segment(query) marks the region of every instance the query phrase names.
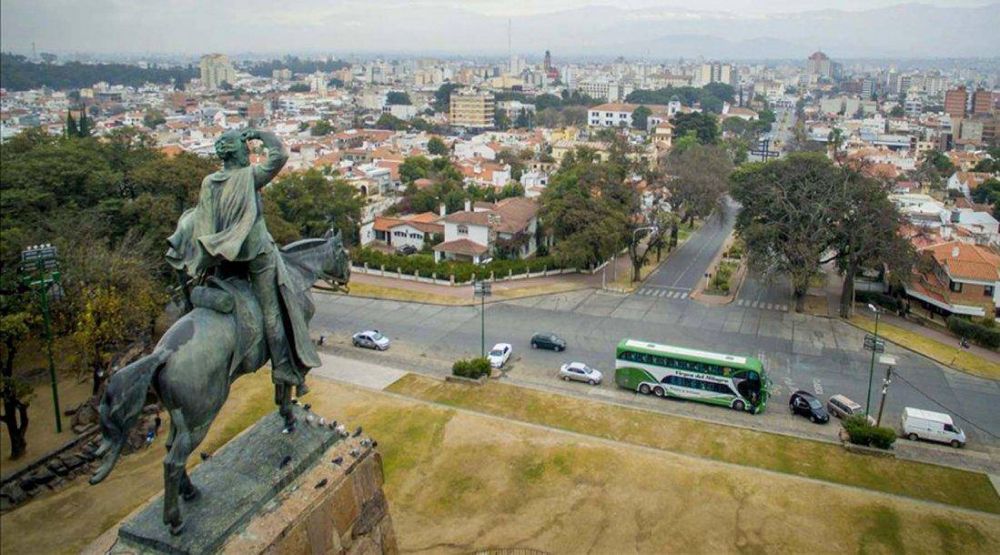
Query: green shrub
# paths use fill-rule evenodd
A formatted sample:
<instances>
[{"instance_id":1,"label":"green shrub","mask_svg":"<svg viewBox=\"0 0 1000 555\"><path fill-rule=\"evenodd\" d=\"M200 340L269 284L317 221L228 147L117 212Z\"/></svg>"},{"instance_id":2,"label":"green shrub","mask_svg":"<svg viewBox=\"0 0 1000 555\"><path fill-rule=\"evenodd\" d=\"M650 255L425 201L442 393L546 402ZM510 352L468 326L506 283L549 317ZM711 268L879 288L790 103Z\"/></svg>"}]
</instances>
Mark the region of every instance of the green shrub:
<instances>
[{"instance_id":1,"label":"green shrub","mask_svg":"<svg viewBox=\"0 0 1000 555\"><path fill-rule=\"evenodd\" d=\"M483 357L478 357L470 359L462 359L458 360L453 363L452 371L453 375L473 379L477 379L483 376L489 376L491 372L491 367L487 358Z\"/></svg>"},{"instance_id":2,"label":"green shrub","mask_svg":"<svg viewBox=\"0 0 1000 555\"><path fill-rule=\"evenodd\" d=\"M947 324L949 329L958 336L967 338L980 345L992 349L996 349L1000 348L1000 330L995 327L990 327L979 324L965 318L957 316L952 316L947 319Z\"/></svg>"},{"instance_id":3,"label":"green shrub","mask_svg":"<svg viewBox=\"0 0 1000 555\"><path fill-rule=\"evenodd\" d=\"M897 312L904 307L903 301L895 297L883 293L868 291L857 291L855 294L856 301L862 303L871 303L892 311Z\"/></svg>"},{"instance_id":4,"label":"green shrub","mask_svg":"<svg viewBox=\"0 0 1000 555\"><path fill-rule=\"evenodd\" d=\"M843 426L848 435L850 442L854 444L874 447L882 449L890 449L896 439L896 433L894 429L886 427L876 427L869 424L865 415L855 415L844 420Z\"/></svg>"},{"instance_id":5,"label":"green shrub","mask_svg":"<svg viewBox=\"0 0 1000 555\"><path fill-rule=\"evenodd\" d=\"M485 265L476 265L472 263L451 261L434 262L433 257L425 254L417 254L409 256L389 254L370 248L359 248L350 253L352 262L357 265L368 264L369 268L385 267L386 271L399 272L408 275L417 275L428 277L435 273L439 279L446 279L453 274L457 282L468 282L474 274L477 278L488 278L491 271L497 279L513 275L518 275L562 268L553 258L537 256L526 260L504 260L496 259Z\"/></svg>"}]
</instances>

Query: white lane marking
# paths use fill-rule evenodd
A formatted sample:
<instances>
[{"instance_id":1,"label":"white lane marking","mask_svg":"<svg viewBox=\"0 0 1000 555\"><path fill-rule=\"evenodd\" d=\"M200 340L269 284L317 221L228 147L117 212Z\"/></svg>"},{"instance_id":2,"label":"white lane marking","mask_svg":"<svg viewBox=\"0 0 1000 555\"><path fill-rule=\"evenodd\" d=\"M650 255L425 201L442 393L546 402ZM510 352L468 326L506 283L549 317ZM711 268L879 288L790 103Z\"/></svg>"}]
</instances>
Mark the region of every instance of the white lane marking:
<instances>
[{"instance_id":1,"label":"white lane marking","mask_svg":"<svg viewBox=\"0 0 1000 555\"><path fill-rule=\"evenodd\" d=\"M680 298L683 299L687 298L689 293L685 292L681 294Z\"/></svg>"},{"instance_id":2,"label":"white lane marking","mask_svg":"<svg viewBox=\"0 0 1000 555\"><path fill-rule=\"evenodd\" d=\"M758 308L759 302L760 301L752 301L754 302L750 305L754 308Z\"/></svg>"},{"instance_id":3,"label":"white lane marking","mask_svg":"<svg viewBox=\"0 0 1000 555\"><path fill-rule=\"evenodd\" d=\"M787 312L788 308L787 305L783 304L781 304L779 309L784 312Z\"/></svg>"},{"instance_id":4,"label":"white lane marking","mask_svg":"<svg viewBox=\"0 0 1000 555\"><path fill-rule=\"evenodd\" d=\"M767 310L772 310L773 308L773 304L768 302L766 306Z\"/></svg>"},{"instance_id":5,"label":"white lane marking","mask_svg":"<svg viewBox=\"0 0 1000 555\"><path fill-rule=\"evenodd\" d=\"M818 395L823 395L823 388L821 383L819 379L817 378L813 380L813 384L814 392Z\"/></svg>"}]
</instances>

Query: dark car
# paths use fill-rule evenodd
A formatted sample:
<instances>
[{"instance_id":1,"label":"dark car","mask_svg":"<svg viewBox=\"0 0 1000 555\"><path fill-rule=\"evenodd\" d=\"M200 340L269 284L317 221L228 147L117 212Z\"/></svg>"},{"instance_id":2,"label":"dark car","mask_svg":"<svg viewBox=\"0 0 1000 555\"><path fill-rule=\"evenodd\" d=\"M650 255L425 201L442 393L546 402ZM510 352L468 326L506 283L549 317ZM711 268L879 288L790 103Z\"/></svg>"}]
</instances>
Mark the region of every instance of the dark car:
<instances>
[{"instance_id":1,"label":"dark car","mask_svg":"<svg viewBox=\"0 0 1000 555\"><path fill-rule=\"evenodd\" d=\"M531 339L531 347L536 348L547 349L557 351L563 351L566 347L566 341L553 333L541 332L533 335Z\"/></svg>"},{"instance_id":2,"label":"dark car","mask_svg":"<svg viewBox=\"0 0 1000 555\"><path fill-rule=\"evenodd\" d=\"M411 245L404 245L395 251L397 254L406 255L410 255L414 254L418 252L418 250L415 246Z\"/></svg>"},{"instance_id":3,"label":"dark car","mask_svg":"<svg viewBox=\"0 0 1000 555\"><path fill-rule=\"evenodd\" d=\"M792 394L789 400L789 409L793 415L801 415L810 419L814 423L828 423L830 418L829 414L820 401L813 394L800 390Z\"/></svg>"}]
</instances>

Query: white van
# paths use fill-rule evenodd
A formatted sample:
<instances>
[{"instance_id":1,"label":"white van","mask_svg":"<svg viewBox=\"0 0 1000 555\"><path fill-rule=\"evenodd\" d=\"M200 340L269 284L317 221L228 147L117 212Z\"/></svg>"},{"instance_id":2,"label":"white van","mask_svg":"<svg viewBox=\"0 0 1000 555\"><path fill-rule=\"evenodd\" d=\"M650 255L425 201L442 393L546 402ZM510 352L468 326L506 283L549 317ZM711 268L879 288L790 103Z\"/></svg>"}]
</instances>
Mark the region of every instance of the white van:
<instances>
[{"instance_id":1,"label":"white van","mask_svg":"<svg viewBox=\"0 0 1000 555\"><path fill-rule=\"evenodd\" d=\"M911 440L922 439L944 443L948 443L955 448L964 446L966 442L966 436L963 431L954 424L952 418L947 414L906 407L903 412L902 419L902 427L904 436Z\"/></svg>"}]
</instances>

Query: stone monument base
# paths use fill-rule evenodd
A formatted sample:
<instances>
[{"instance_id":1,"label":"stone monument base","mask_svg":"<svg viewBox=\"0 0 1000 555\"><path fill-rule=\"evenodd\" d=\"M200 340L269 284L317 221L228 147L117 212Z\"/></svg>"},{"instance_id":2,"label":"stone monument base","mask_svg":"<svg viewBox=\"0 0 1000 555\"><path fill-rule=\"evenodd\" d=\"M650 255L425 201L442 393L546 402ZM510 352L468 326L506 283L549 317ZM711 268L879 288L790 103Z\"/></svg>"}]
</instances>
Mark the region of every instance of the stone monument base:
<instances>
[{"instance_id":1,"label":"stone monument base","mask_svg":"<svg viewBox=\"0 0 1000 555\"><path fill-rule=\"evenodd\" d=\"M231 553L235 554L308 553L340 554L397 552L396 540L382 486L383 480L381 455L360 438L343 438L328 428L307 425L302 410L296 410L299 423L294 434L281 434L281 421L275 411L226 444L215 456L203 462L191 473L192 482L201 490L201 498L181 505L186 527L181 535L171 536L162 521L162 495L157 496L104 534L83 552L89 554ZM330 461L340 459L339 465Z\"/></svg>"}]
</instances>

